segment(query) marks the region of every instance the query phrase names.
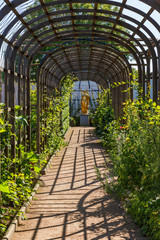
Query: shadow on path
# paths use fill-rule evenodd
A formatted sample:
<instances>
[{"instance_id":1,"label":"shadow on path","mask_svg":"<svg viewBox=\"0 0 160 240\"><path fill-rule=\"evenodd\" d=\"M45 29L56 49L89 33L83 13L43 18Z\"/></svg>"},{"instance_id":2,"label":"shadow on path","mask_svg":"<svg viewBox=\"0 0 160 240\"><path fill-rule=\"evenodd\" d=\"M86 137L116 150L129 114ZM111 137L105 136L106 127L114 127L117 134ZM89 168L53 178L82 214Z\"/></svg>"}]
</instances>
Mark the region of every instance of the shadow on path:
<instances>
[{"instance_id":1,"label":"shadow on path","mask_svg":"<svg viewBox=\"0 0 160 240\"><path fill-rule=\"evenodd\" d=\"M65 240L93 240L102 239L111 240L134 239L141 240L146 238L142 237L141 232L125 214L118 201L114 200L111 196L105 194L97 179L94 166L104 168L104 163L107 162L107 157L102 147L94 133L94 128L84 128L71 128L68 137L69 145L64 149L60 151L59 155L54 158L52 166L48 173L44 176L42 176L42 180L45 182L45 186L41 187L36 195L36 199L32 201L29 211L26 215L28 220L22 222L13 236L12 240Z\"/></svg>"}]
</instances>

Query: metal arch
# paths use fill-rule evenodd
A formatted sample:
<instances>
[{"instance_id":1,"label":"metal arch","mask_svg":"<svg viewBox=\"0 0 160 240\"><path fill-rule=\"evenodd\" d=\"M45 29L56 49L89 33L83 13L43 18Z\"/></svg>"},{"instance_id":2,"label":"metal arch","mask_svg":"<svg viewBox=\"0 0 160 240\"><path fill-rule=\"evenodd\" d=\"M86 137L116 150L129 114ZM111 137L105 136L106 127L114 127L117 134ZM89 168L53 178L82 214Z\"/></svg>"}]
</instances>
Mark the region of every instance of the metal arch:
<instances>
[{"instance_id":1,"label":"metal arch","mask_svg":"<svg viewBox=\"0 0 160 240\"><path fill-rule=\"evenodd\" d=\"M108 54L111 54L112 57L112 55L115 56L121 56L122 59L123 57L124 62L125 60L128 65L129 67L129 64L127 60L120 52L116 51L116 49L108 47ZM43 64L43 62L47 60L50 56L50 55L54 55L55 58L60 56L59 55L62 51L62 54L64 54L63 50L59 48L60 49L55 49L54 53L53 51L44 58L42 63L41 64ZM65 48L65 52L67 49L67 53L71 53L73 52L75 48L72 48L75 46L71 45L73 46L66 46ZM103 46L101 46L97 44L98 45L94 45L95 51L102 51L105 50L101 47ZM82 46L89 47L89 45L83 44L82 45ZM83 49L82 51L84 51ZM103 52L102 53L103 55Z\"/></svg>"},{"instance_id":2,"label":"metal arch","mask_svg":"<svg viewBox=\"0 0 160 240\"><path fill-rule=\"evenodd\" d=\"M67 46L65 49L65 50L68 49L72 50L72 51L66 53L71 53L72 55L69 55L69 57L73 55L74 54L73 50L72 49L74 49L73 46ZM117 55L115 55L114 54L114 58L118 55L120 57L120 55L123 59L124 62L124 56L120 54L120 53L115 51L114 49L114 52L112 48L112 50L110 48L110 51L112 51L117 54ZM58 52L58 54L61 50L62 54L63 54L63 53L62 49L59 49L57 50L53 53L51 53L55 55L54 56L56 59L56 52ZM94 46L96 47L100 50L102 51L103 49L103 48L97 45L98 46ZM46 60L51 56L47 56L44 60L44 61L48 61ZM107 57L109 54L109 49L108 51L108 55L106 54ZM60 54L60 58L61 60L62 58L62 57ZM129 64L127 61L127 63L129 69ZM102 53L101 51L101 55L103 55L103 51ZM112 56L112 52L110 55ZM59 56L59 55L57 55L58 58ZM96 52L96 50L93 51ZM98 58L96 55L97 59L98 59ZM99 54L100 56L100 51ZM127 60L126 58L125 61Z\"/></svg>"},{"instance_id":3,"label":"metal arch","mask_svg":"<svg viewBox=\"0 0 160 240\"><path fill-rule=\"evenodd\" d=\"M139 60L135 54L135 52L131 49L133 48L128 47L129 50L133 55L137 61L140 68L140 64ZM121 42L119 40L118 42L121 44ZM123 44L123 46L127 47L126 46L126 45ZM113 40L115 40L114 38ZM106 38L106 40L107 40L107 39ZM116 40L117 42L117 39ZM51 39L51 41L52 41L52 40ZM133 47L134 49L134 46ZM141 57L141 56L140 55L140 57Z\"/></svg>"},{"instance_id":4,"label":"metal arch","mask_svg":"<svg viewBox=\"0 0 160 240\"><path fill-rule=\"evenodd\" d=\"M144 17L147 17L147 20L151 22L154 26L158 28L157 26L158 26L156 22L151 18L145 14L141 11L137 9L132 7L133 10ZM107 4L111 4L115 6L119 6L120 8L121 4L120 3L112 2L113 1L108 1ZM49 6L51 5L55 5L55 4L48 3L48 4L46 3L45 5L47 6L49 4ZM125 8L128 9L126 8L130 9L129 6L128 8L126 4L124 7L123 5L124 10ZM106 11L101 10L102 14L104 12L108 12ZM41 17L40 15L39 19L42 19L44 15ZM25 14L21 14L21 16L25 16ZM113 12L113 15L117 14L116 15L118 14ZM83 12L83 8L82 10L79 10ZM88 11L89 12L89 10L87 10L85 11ZM30 11L32 10L31 8ZM94 10L91 10L90 11L92 11ZM128 17L127 15L126 17ZM13 24L12 25L13 27Z\"/></svg>"},{"instance_id":5,"label":"metal arch","mask_svg":"<svg viewBox=\"0 0 160 240\"><path fill-rule=\"evenodd\" d=\"M47 22L48 22L48 21L47 20Z\"/></svg>"}]
</instances>

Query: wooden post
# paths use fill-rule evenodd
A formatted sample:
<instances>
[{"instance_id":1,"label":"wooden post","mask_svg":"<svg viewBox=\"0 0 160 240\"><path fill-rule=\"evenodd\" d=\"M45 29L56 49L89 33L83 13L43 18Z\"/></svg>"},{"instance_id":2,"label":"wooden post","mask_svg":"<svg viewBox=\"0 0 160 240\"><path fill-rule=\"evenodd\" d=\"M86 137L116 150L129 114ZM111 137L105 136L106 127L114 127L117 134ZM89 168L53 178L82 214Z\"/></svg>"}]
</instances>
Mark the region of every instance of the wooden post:
<instances>
[{"instance_id":1,"label":"wooden post","mask_svg":"<svg viewBox=\"0 0 160 240\"><path fill-rule=\"evenodd\" d=\"M20 57L19 61L18 74L18 105L21 106L21 81L22 67L21 62L22 58L19 56ZM20 147L21 141L21 126L19 126L18 139L18 148L19 146ZM20 148L19 149L18 152L18 156L20 159L21 155L21 151ZM18 114L20 117L21 113L21 110L19 110Z\"/></svg>"},{"instance_id":2,"label":"wooden post","mask_svg":"<svg viewBox=\"0 0 160 240\"><path fill-rule=\"evenodd\" d=\"M8 75L8 64L9 66L8 61L8 59L5 59L5 66L4 73L5 89L5 117L6 123L9 119L8 111L9 105L9 85L8 87L9 83L8 85L9 80ZM8 159L9 155L9 150L8 145L9 147L9 141L8 143L5 147L5 155Z\"/></svg>"},{"instance_id":3,"label":"wooden post","mask_svg":"<svg viewBox=\"0 0 160 240\"><path fill-rule=\"evenodd\" d=\"M31 149L31 109L30 94L30 63L29 66L27 68L27 115L28 119L26 120L28 120L27 133L27 139L28 151L32 150Z\"/></svg>"},{"instance_id":4,"label":"wooden post","mask_svg":"<svg viewBox=\"0 0 160 240\"><path fill-rule=\"evenodd\" d=\"M25 64L23 60L23 115L26 116L26 76L25 78L26 74ZM23 141L25 152L27 150L26 145L26 126L24 126L23 137Z\"/></svg>"},{"instance_id":5,"label":"wooden post","mask_svg":"<svg viewBox=\"0 0 160 240\"><path fill-rule=\"evenodd\" d=\"M39 79L40 70L38 70L37 75L37 79L36 77L37 83L37 153L40 154L40 77Z\"/></svg>"},{"instance_id":6,"label":"wooden post","mask_svg":"<svg viewBox=\"0 0 160 240\"><path fill-rule=\"evenodd\" d=\"M11 71L9 77L9 107L11 108L10 115L10 121L9 121L12 126L12 133L14 134L11 138L11 157L14 159L16 155L15 146L15 93L14 76L14 70L15 66L14 62L11 61L10 64L10 69Z\"/></svg>"}]
</instances>

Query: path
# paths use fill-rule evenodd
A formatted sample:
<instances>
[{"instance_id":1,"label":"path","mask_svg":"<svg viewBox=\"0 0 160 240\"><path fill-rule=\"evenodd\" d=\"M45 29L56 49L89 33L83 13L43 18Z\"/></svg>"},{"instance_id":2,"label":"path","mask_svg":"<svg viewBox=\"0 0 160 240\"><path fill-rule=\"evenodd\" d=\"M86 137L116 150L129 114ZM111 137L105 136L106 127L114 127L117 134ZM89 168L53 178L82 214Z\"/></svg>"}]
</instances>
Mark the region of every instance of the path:
<instances>
[{"instance_id":1,"label":"path","mask_svg":"<svg viewBox=\"0 0 160 240\"><path fill-rule=\"evenodd\" d=\"M53 160L52 166L46 175L41 177L45 181L45 186L41 187L36 195L36 199L32 201L29 211L26 215L28 219L23 221L14 234L11 240L92 240L102 239L109 240L136 239L138 240L147 239L142 237L140 232L134 225L125 215L118 202L105 193L97 180L94 165L102 169L107 158L102 147L94 133L94 129L90 127L78 127L69 129L67 137L69 140L69 145L61 151Z\"/></svg>"}]
</instances>

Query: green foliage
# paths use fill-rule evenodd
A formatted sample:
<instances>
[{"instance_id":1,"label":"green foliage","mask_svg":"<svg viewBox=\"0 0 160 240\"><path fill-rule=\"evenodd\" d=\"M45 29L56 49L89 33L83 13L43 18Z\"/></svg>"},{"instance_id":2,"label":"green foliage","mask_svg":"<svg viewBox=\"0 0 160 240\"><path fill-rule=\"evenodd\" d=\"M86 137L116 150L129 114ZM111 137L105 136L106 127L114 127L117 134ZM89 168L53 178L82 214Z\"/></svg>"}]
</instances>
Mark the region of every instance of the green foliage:
<instances>
[{"instance_id":1,"label":"green foliage","mask_svg":"<svg viewBox=\"0 0 160 240\"><path fill-rule=\"evenodd\" d=\"M121 198L124 203L126 208L135 220L142 228L145 234L146 234L154 240L160 239L160 106L156 105L147 95L145 99L142 99L140 93L139 99L132 102L129 100L125 103L124 110L124 115L122 119L114 120L108 124L102 123L101 119L106 119L102 117L96 119L95 124L99 134L101 135L103 144L108 149L109 148L111 158L114 166L112 170L113 178L118 180L107 183L105 188L117 193ZM100 108L103 112L95 116L104 116L106 109ZM136 83L136 88L142 93L139 86ZM105 131L105 137L103 136ZM107 133L106 130L106 125L107 127Z\"/></svg>"},{"instance_id":2,"label":"green foliage","mask_svg":"<svg viewBox=\"0 0 160 240\"><path fill-rule=\"evenodd\" d=\"M41 148L42 154L36 154L36 136L37 114L36 103L37 105L37 98L36 89L31 91L31 124L32 134L31 138L32 140L31 145L33 150L26 152L25 147L21 144L17 144L16 149L16 155L15 159L11 158L10 151L10 143L12 135L12 125L5 121L5 116L1 113L0 124L1 149L0 170L1 170L0 181L0 237L2 236L11 220L24 202L28 200L31 194L35 181L40 174L40 172L46 163L47 158L50 156L63 145L63 137L69 126L69 99L73 86L73 82L75 79L72 75L68 75L61 80L61 91L55 90L52 95L47 96L44 92L43 97L45 107L44 108L41 115L41 130L40 134L42 139ZM28 117L21 115L21 106L15 106L15 116L16 136L19 133L23 134L23 131L28 124ZM7 158L4 152L7 146L9 149L9 155ZM15 140L19 140L17 136Z\"/></svg>"},{"instance_id":3,"label":"green foliage","mask_svg":"<svg viewBox=\"0 0 160 240\"><path fill-rule=\"evenodd\" d=\"M108 90L102 89L102 91L99 95L99 97L97 100L97 104L96 112L93 108L93 111L91 115L91 117L93 125L94 127L95 125L97 134L101 136L103 140L109 142L107 141L108 131L108 127L111 121L112 122L114 118L114 112L112 107L112 103L110 97L110 91Z\"/></svg>"},{"instance_id":4,"label":"green foliage","mask_svg":"<svg viewBox=\"0 0 160 240\"><path fill-rule=\"evenodd\" d=\"M61 103L62 119L62 130L64 135L66 131L68 129L70 125L69 102L71 94L73 90L74 82L78 80L77 78L70 74L68 74L68 75L63 78L62 77L61 84Z\"/></svg>"}]
</instances>

